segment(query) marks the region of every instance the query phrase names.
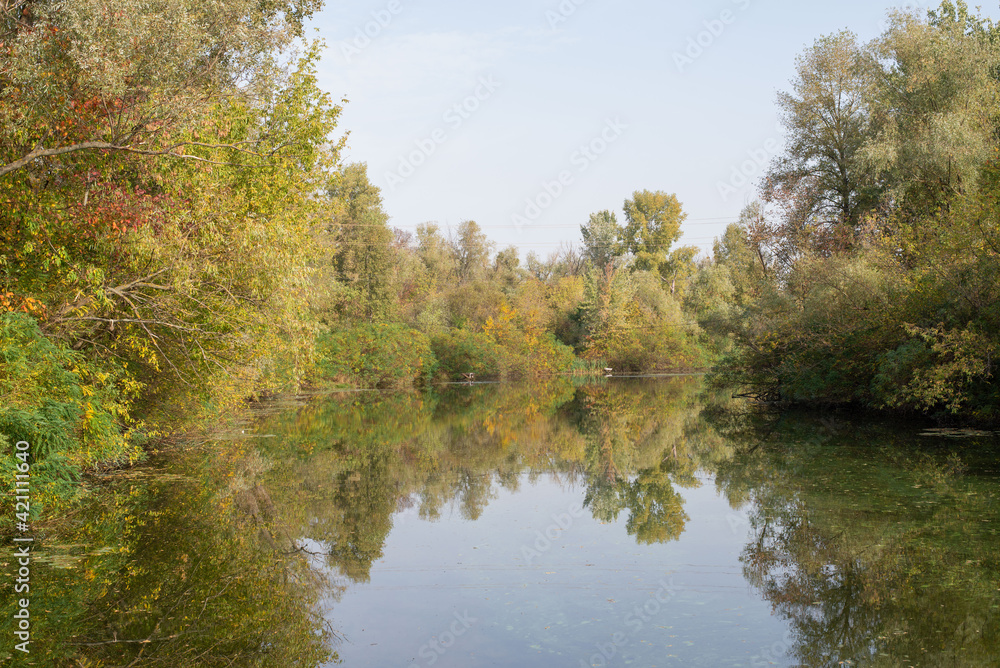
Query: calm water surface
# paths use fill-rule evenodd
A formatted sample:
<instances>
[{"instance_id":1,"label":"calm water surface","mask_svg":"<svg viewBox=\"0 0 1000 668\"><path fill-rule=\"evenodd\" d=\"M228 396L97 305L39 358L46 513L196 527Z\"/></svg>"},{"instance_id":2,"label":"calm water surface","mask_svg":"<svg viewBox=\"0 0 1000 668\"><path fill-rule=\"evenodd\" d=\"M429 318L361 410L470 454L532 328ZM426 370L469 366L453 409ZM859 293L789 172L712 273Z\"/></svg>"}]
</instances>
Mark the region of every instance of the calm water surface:
<instances>
[{"instance_id":1,"label":"calm water surface","mask_svg":"<svg viewBox=\"0 0 1000 668\"><path fill-rule=\"evenodd\" d=\"M160 458L151 467L108 480L73 525L44 542L37 577L37 603L48 611L36 621L37 652L26 665L81 665L400 666L1000 666L1000 448L996 434L940 431L841 415L770 412L705 391L697 378L670 379L455 387L438 394L355 394L327 397L305 405L273 406L264 417L222 440Z\"/></svg>"}]
</instances>

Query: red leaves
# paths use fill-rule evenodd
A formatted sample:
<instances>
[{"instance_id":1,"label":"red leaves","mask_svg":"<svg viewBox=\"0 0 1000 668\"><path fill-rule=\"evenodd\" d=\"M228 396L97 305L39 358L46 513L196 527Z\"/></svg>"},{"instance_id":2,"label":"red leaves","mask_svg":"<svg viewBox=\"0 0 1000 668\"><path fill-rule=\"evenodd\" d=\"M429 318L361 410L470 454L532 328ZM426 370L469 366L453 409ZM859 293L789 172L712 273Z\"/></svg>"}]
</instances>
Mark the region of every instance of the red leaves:
<instances>
[{"instance_id":1,"label":"red leaves","mask_svg":"<svg viewBox=\"0 0 1000 668\"><path fill-rule=\"evenodd\" d=\"M93 239L101 238L120 239L122 235L151 225L157 230L162 224L164 210L169 198L163 195L154 195L141 188L131 189L125 186L106 180L93 170L86 175L87 189L85 197L86 205L78 207L74 220L79 232Z\"/></svg>"}]
</instances>

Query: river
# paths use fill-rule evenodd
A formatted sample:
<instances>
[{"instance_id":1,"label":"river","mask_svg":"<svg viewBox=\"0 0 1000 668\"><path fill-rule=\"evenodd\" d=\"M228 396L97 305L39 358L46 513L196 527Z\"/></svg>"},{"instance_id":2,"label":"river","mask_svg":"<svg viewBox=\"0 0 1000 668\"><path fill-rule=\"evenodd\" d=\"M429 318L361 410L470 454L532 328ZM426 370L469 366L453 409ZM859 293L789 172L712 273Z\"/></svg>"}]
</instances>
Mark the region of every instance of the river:
<instances>
[{"instance_id":1,"label":"river","mask_svg":"<svg viewBox=\"0 0 1000 668\"><path fill-rule=\"evenodd\" d=\"M432 393L347 393L267 405L253 418L213 440L163 452L142 468L89 481L81 509L59 522L53 535L39 545L32 584L32 654L15 660L37 666L347 666L351 667L808 666L1000 666L1000 439L994 434L842 414L771 410L706 389L698 377L454 386ZM13 606L10 582L3 582L4 600Z\"/></svg>"}]
</instances>

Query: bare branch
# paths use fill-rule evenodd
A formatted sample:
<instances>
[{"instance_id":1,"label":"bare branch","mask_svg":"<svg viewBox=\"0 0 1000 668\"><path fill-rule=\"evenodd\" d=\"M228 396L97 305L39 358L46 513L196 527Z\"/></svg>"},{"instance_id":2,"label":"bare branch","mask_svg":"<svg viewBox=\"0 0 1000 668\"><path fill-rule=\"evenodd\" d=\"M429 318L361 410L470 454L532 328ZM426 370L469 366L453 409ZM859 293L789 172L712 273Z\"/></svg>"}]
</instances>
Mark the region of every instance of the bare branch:
<instances>
[{"instance_id":1,"label":"bare branch","mask_svg":"<svg viewBox=\"0 0 1000 668\"><path fill-rule=\"evenodd\" d=\"M94 316L76 316L67 318L60 318L55 322L89 321L104 322L110 324L124 323L146 325L160 326L187 332L197 332L205 334L204 330L193 327L186 327L172 323L162 321L147 319L111 318L106 318Z\"/></svg>"},{"instance_id":2,"label":"bare branch","mask_svg":"<svg viewBox=\"0 0 1000 668\"><path fill-rule=\"evenodd\" d=\"M116 151L148 156L162 156L201 162L214 165L239 165L240 163L218 161L176 151L185 147L197 147L213 149L230 149L249 156L266 159L272 157L279 151L294 144L290 142L282 143L266 153L256 152L240 146L252 144L251 142L242 142L235 144L208 144L197 142L181 142L160 150L149 150L106 142L92 141L56 148L46 149L39 146L23 157L0 167L0 179L8 174L24 167L36 159L57 156L81 151L96 150Z\"/></svg>"}]
</instances>

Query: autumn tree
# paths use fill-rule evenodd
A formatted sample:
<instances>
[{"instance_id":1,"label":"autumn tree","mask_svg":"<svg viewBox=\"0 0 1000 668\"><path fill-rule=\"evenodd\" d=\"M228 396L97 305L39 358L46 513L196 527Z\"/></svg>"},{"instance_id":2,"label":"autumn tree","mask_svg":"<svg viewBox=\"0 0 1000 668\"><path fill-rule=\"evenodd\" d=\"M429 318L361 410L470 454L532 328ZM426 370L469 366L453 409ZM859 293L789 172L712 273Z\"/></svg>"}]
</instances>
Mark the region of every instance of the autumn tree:
<instances>
[{"instance_id":1,"label":"autumn tree","mask_svg":"<svg viewBox=\"0 0 1000 668\"><path fill-rule=\"evenodd\" d=\"M104 3L81 0L71 3L33 2L0 4L0 311L24 310L23 319L5 321L23 338L42 341L20 365L23 370L42 369L62 383L15 405L17 415L29 415L58 401L69 406L62 421L5 427L6 436L21 439L29 428L52 447L38 453L39 471L62 462L67 480L84 467L133 462L144 426L136 416L153 414L163 422L187 411L221 411L260 390L295 386L312 367L315 329L308 307L316 250L313 233L331 199L323 195L336 168L340 145L332 142L340 109L316 84L317 44L300 44L300 53L286 49L302 35L302 22L319 4L233 2L215 8L181 1ZM0 404L12 404L9 390L0 388ZM92 448L96 433L104 445Z\"/></svg>"},{"instance_id":2,"label":"autumn tree","mask_svg":"<svg viewBox=\"0 0 1000 668\"><path fill-rule=\"evenodd\" d=\"M4 2L0 8L0 178L8 178L25 169L33 179L64 178L73 172L80 153L98 156L111 152L208 162L262 161L289 146L289 137L278 133L256 133L240 137L196 133L206 113L219 104L245 103L268 96L281 72L276 55L302 36L304 22L321 6L321 0L258 2L254 0L235 0L216 6L190 0L125 1L111 4L97 0L76 0L66 3L44 1Z\"/></svg>"},{"instance_id":3,"label":"autumn tree","mask_svg":"<svg viewBox=\"0 0 1000 668\"><path fill-rule=\"evenodd\" d=\"M818 39L796 59L796 72L790 91L778 94L778 105L787 138L786 150L772 165L764 179L762 190L765 200L774 204L781 210L787 235L806 247L815 246L828 250L848 244L863 215L876 207L881 189L876 170L863 156L864 145L876 135L878 128L872 117L872 97L879 73L874 56L859 45L853 32L844 31Z\"/></svg>"}]
</instances>

